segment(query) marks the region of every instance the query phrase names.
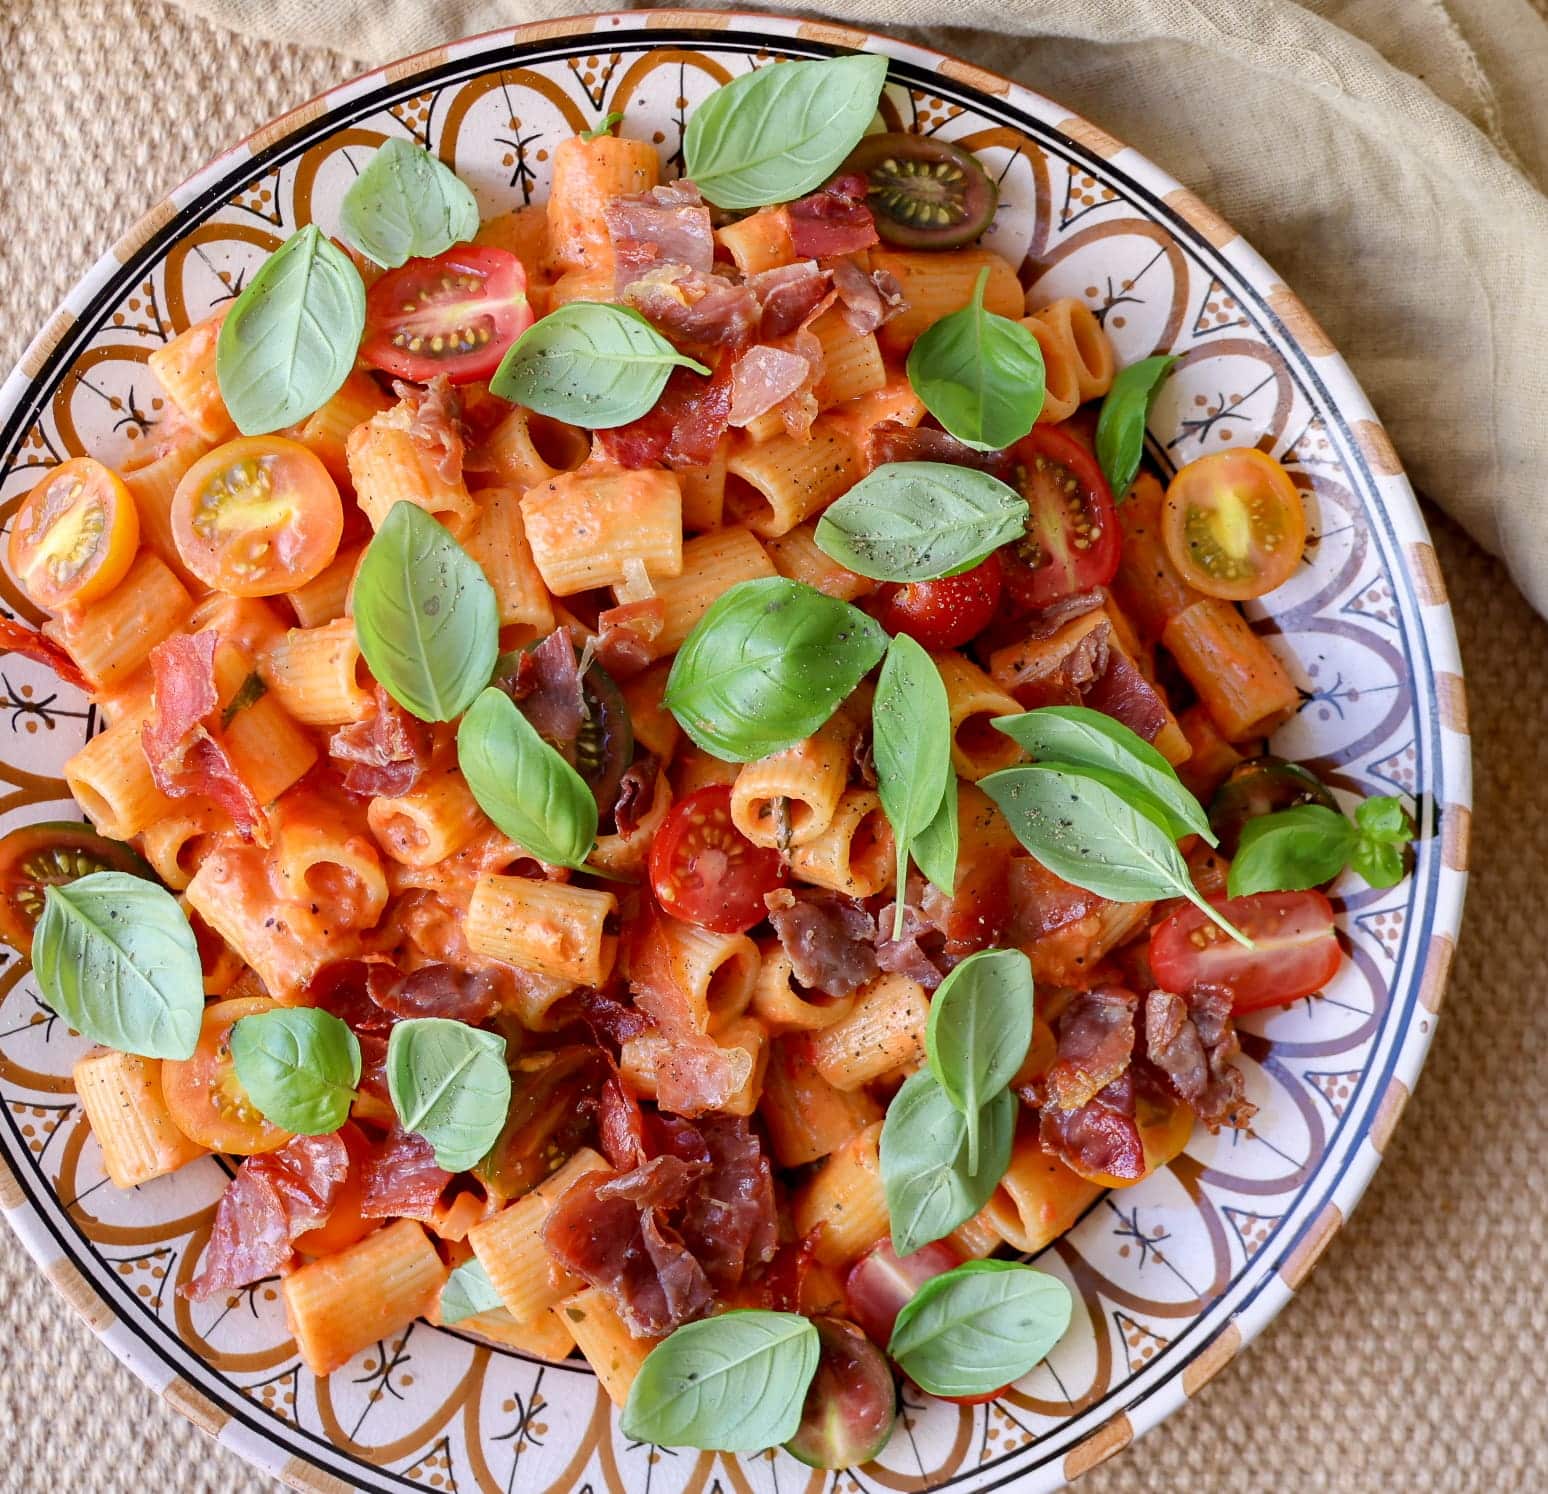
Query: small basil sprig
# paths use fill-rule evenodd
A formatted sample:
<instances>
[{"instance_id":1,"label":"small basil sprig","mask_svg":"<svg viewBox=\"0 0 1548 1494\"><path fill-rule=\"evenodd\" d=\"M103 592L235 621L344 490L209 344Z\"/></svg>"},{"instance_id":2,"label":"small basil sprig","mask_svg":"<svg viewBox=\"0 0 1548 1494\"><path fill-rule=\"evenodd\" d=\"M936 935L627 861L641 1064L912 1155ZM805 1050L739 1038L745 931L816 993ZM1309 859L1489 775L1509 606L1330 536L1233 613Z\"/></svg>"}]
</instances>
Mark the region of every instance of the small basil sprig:
<instances>
[{"instance_id":1,"label":"small basil sprig","mask_svg":"<svg viewBox=\"0 0 1548 1494\"><path fill-rule=\"evenodd\" d=\"M1030 434L1044 404L1045 370L1040 344L1028 327L985 309L984 297L989 275L988 267L981 270L969 305L934 322L915 342L905 363L909 383L929 411L951 435L974 449L985 451L1006 448Z\"/></svg>"},{"instance_id":2,"label":"small basil sprig","mask_svg":"<svg viewBox=\"0 0 1548 1494\"><path fill-rule=\"evenodd\" d=\"M1022 1263L988 1259L968 1262L927 1281L899 1311L887 1351L912 1380L930 1394L955 1397L986 1395L1024 1376L1052 1350L1068 1327L1073 1305L1069 1290L1057 1279Z\"/></svg>"},{"instance_id":3,"label":"small basil sprig","mask_svg":"<svg viewBox=\"0 0 1548 1494\"><path fill-rule=\"evenodd\" d=\"M1171 764L1148 742L1123 724L1096 710L1079 706L1039 708L1014 716L996 718L992 725L1023 747L1034 759L1051 760L1082 769L1097 777L1106 772L1123 775L1130 797L1142 795L1176 838L1197 833L1212 846L1219 844L1202 807L1181 782Z\"/></svg>"},{"instance_id":4,"label":"small basil sprig","mask_svg":"<svg viewBox=\"0 0 1548 1494\"><path fill-rule=\"evenodd\" d=\"M482 1160L496 1141L506 1121L512 1086L505 1056L505 1038L448 1018L417 1018L397 1022L391 1029L385 1061L391 1105L404 1129L422 1136L433 1145L437 1164L452 1173L469 1169Z\"/></svg>"},{"instance_id":5,"label":"small basil sprig","mask_svg":"<svg viewBox=\"0 0 1548 1494\"><path fill-rule=\"evenodd\" d=\"M364 328L366 296L360 274L346 253L330 242L314 223L294 234L268 257L232 305L219 332L216 354L216 375L222 399L236 427L247 436L283 429L311 415L340 388L353 367Z\"/></svg>"},{"instance_id":6,"label":"small basil sprig","mask_svg":"<svg viewBox=\"0 0 1548 1494\"><path fill-rule=\"evenodd\" d=\"M542 861L559 866L581 868L595 843L598 815L596 799L580 774L541 736L504 691L490 685L481 693L458 726L457 747L459 767L478 805L504 834Z\"/></svg>"},{"instance_id":7,"label":"small basil sprig","mask_svg":"<svg viewBox=\"0 0 1548 1494\"><path fill-rule=\"evenodd\" d=\"M506 353L490 382L491 393L547 416L592 429L616 428L644 415L655 405L673 369L680 366L708 376L710 369L678 352L641 314L630 308L603 303L571 302L535 322Z\"/></svg>"},{"instance_id":8,"label":"small basil sprig","mask_svg":"<svg viewBox=\"0 0 1548 1494\"><path fill-rule=\"evenodd\" d=\"M1156 355L1127 366L1117 374L1104 400L1099 414L1094 443L1098 461L1116 501L1123 500L1138 471L1141 459L1148 414L1167 372L1176 361L1175 355Z\"/></svg>"},{"instance_id":9,"label":"small basil sprig","mask_svg":"<svg viewBox=\"0 0 1548 1494\"><path fill-rule=\"evenodd\" d=\"M964 959L946 977L932 998L925 1039L929 1067L950 1101L966 1120L969 1167L978 1171L978 1122L981 1109L1007 1089L1026 1057L1033 1033L1034 982L1030 960L1021 950L983 950Z\"/></svg>"},{"instance_id":10,"label":"small basil sprig","mask_svg":"<svg viewBox=\"0 0 1548 1494\"><path fill-rule=\"evenodd\" d=\"M813 539L821 550L846 568L872 579L903 582L929 581L973 567L1002 545L1023 537L1030 511L1027 500L1007 484L975 469L935 462L885 463L866 476L826 510L817 525Z\"/></svg>"},{"instance_id":11,"label":"small basil sprig","mask_svg":"<svg viewBox=\"0 0 1548 1494\"><path fill-rule=\"evenodd\" d=\"M394 269L411 258L432 257L473 238L481 223L475 195L450 168L425 149L396 137L384 142L345 193L340 209L340 232L345 241L379 265Z\"/></svg>"},{"instance_id":12,"label":"small basil sprig","mask_svg":"<svg viewBox=\"0 0 1548 1494\"><path fill-rule=\"evenodd\" d=\"M685 174L709 202L726 209L748 209L794 200L821 185L854 149L874 118L886 78L887 59L877 53L763 66L718 87L693 111L684 134Z\"/></svg>"},{"instance_id":13,"label":"small basil sprig","mask_svg":"<svg viewBox=\"0 0 1548 1494\"><path fill-rule=\"evenodd\" d=\"M33 969L44 1003L85 1037L120 1051L150 1058L181 1060L191 1057L198 1043L204 1007L203 969L193 933L179 902L160 885L125 872L101 870L64 885L44 887L44 908L35 930L32 951Z\"/></svg>"},{"instance_id":14,"label":"small basil sprig","mask_svg":"<svg viewBox=\"0 0 1548 1494\"><path fill-rule=\"evenodd\" d=\"M475 1256L451 1271L442 1289L439 1305L440 1323L450 1326L476 1315L503 1309L504 1304L481 1262Z\"/></svg>"},{"instance_id":15,"label":"small basil sprig","mask_svg":"<svg viewBox=\"0 0 1548 1494\"><path fill-rule=\"evenodd\" d=\"M360 1079L362 1058L358 1039L342 1019L317 1007L277 1008L239 1019L231 1029L230 1048L238 1079L257 1110L271 1123L295 1134L326 1135L335 1132L348 1117Z\"/></svg>"},{"instance_id":16,"label":"small basil sprig","mask_svg":"<svg viewBox=\"0 0 1548 1494\"><path fill-rule=\"evenodd\" d=\"M799 1426L806 1394L817 1368L820 1347L817 1331L809 1319L796 1313L755 1310L736 1310L680 1327L648 1354L631 1386L621 1420L623 1434L634 1441L730 1452L751 1452L788 1442Z\"/></svg>"},{"instance_id":17,"label":"small basil sprig","mask_svg":"<svg viewBox=\"0 0 1548 1494\"><path fill-rule=\"evenodd\" d=\"M992 773L978 785L998 805L1014 835L1036 860L1063 880L1108 899L1132 902L1174 897L1186 897L1236 941L1251 948L1251 941L1198 893L1169 828L1143 792L1134 793L1118 773L1097 775L1075 765L1041 762Z\"/></svg>"},{"instance_id":18,"label":"small basil sprig","mask_svg":"<svg viewBox=\"0 0 1548 1494\"><path fill-rule=\"evenodd\" d=\"M1356 809L1354 823L1336 810L1317 804L1304 804L1249 820L1244 827L1228 875L1228 891L1233 898L1260 892L1296 890L1322 886L1351 865L1374 889L1394 886L1404 875L1403 849L1413 836L1413 825L1400 800L1389 796L1364 800Z\"/></svg>"},{"instance_id":19,"label":"small basil sprig","mask_svg":"<svg viewBox=\"0 0 1548 1494\"><path fill-rule=\"evenodd\" d=\"M1017 1114L1017 1097L1003 1087L968 1117L951 1099L929 1068L912 1074L893 1097L887 1110L880 1141L880 1163L894 1250L901 1258L944 1236L979 1212L990 1199L1009 1165Z\"/></svg>"},{"instance_id":20,"label":"small basil sprig","mask_svg":"<svg viewBox=\"0 0 1548 1494\"><path fill-rule=\"evenodd\" d=\"M788 578L771 577L738 583L717 599L681 645L670 672L663 702L698 747L727 761L752 761L796 744L820 728L884 654L887 635L877 622L856 608Z\"/></svg>"},{"instance_id":21,"label":"small basil sprig","mask_svg":"<svg viewBox=\"0 0 1548 1494\"><path fill-rule=\"evenodd\" d=\"M946 691L935 664L923 647L906 633L893 636L880 673L872 709L874 758L879 794L895 840L896 868L894 938L902 937L908 862L915 840L929 828L940 811L952 777L950 713Z\"/></svg>"},{"instance_id":22,"label":"small basil sprig","mask_svg":"<svg viewBox=\"0 0 1548 1494\"><path fill-rule=\"evenodd\" d=\"M357 641L371 673L397 703L424 721L447 721L463 713L490 680L499 652L498 608L494 592L481 568L438 521L411 502L396 502L361 559L354 586L354 616Z\"/></svg>"}]
</instances>

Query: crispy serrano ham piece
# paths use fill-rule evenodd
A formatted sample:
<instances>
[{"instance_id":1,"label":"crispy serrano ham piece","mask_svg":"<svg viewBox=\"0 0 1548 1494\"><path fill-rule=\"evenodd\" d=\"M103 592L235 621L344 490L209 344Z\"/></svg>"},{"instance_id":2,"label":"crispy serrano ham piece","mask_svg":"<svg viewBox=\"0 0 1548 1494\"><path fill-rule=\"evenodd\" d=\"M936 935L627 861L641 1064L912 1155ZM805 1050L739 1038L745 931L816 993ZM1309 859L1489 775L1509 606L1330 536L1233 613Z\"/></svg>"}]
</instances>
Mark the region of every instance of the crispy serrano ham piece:
<instances>
[{"instance_id":1,"label":"crispy serrano ham piece","mask_svg":"<svg viewBox=\"0 0 1548 1494\"><path fill-rule=\"evenodd\" d=\"M1058 1054L1044 1081L1048 1109L1073 1110L1082 1107L1127 1070L1135 1047L1137 996L1121 987L1108 985L1075 994L1056 1023Z\"/></svg>"},{"instance_id":2,"label":"crispy serrano ham piece","mask_svg":"<svg viewBox=\"0 0 1548 1494\"><path fill-rule=\"evenodd\" d=\"M679 366L672 371L657 403L647 414L621 427L595 433L595 441L609 458L630 469L662 463L675 469L703 467L712 461L729 424L734 357L724 351L716 360L704 360L715 372L708 378L694 370Z\"/></svg>"},{"instance_id":3,"label":"crispy serrano ham piece","mask_svg":"<svg viewBox=\"0 0 1548 1494\"><path fill-rule=\"evenodd\" d=\"M875 946L876 923L862 906L835 894L799 893L792 905L772 911L768 918L790 961L795 979L804 987L837 997L850 995L875 976L879 967Z\"/></svg>"},{"instance_id":4,"label":"crispy serrano ham piece","mask_svg":"<svg viewBox=\"0 0 1548 1494\"><path fill-rule=\"evenodd\" d=\"M1099 1174L1127 1181L1138 1180L1145 1172L1144 1148L1136 1120L1134 1075L1126 1067L1123 1073L1081 1105L1067 1110L1045 1105L1040 1115L1040 1139L1045 1147L1084 1175Z\"/></svg>"},{"instance_id":5,"label":"crispy serrano ham piece","mask_svg":"<svg viewBox=\"0 0 1548 1494\"><path fill-rule=\"evenodd\" d=\"M1231 1018L1230 994L1207 989L1193 992L1186 999L1161 989L1149 992L1144 1009L1145 1054L1175 1092L1213 1132L1225 1124L1238 1129L1246 1126L1258 1108L1246 1099L1244 1075L1231 1061L1241 1050Z\"/></svg>"},{"instance_id":6,"label":"crispy serrano ham piece","mask_svg":"<svg viewBox=\"0 0 1548 1494\"><path fill-rule=\"evenodd\" d=\"M213 673L218 634L211 628L192 635L176 634L156 646L149 654L153 680L153 709L142 730L142 745L155 783L169 797L205 796L224 810L246 839L262 839L266 828L263 813L253 793L234 766L221 735L218 711L219 701Z\"/></svg>"},{"instance_id":7,"label":"crispy serrano ham piece","mask_svg":"<svg viewBox=\"0 0 1548 1494\"><path fill-rule=\"evenodd\" d=\"M681 180L657 186L641 194L613 198L603 209L604 220L615 251L615 291L620 294L646 271L661 265L676 265L706 274L713 266L714 244L710 214L697 188L691 181Z\"/></svg>"},{"instance_id":8,"label":"crispy serrano ham piece","mask_svg":"<svg viewBox=\"0 0 1548 1494\"><path fill-rule=\"evenodd\" d=\"M867 181L857 173L847 173L835 177L816 192L789 204L787 208L792 244L797 254L814 258L852 254L877 244L879 240L872 213L867 204Z\"/></svg>"},{"instance_id":9,"label":"crispy serrano ham piece","mask_svg":"<svg viewBox=\"0 0 1548 1494\"><path fill-rule=\"evenodd\" d=\"M221 1196L200 1273L181 1290L193 1300L201 1300L253 1284L284 1269L293 1257L293 1242L308 1231L326 1225L348 1173L349 1153L338 1133L322 1136L298 1136L276 1151L246 1158Z\"/></svg>"},{"instance_id":10,"label":"crispy serrano ham piece","mask_svg":"<svg viewBox=\"0 0 1548 1494\"><path fill-rule=\"evenodd\" d=\"M359 1210L364 1218L404 1217L422 1220L433 1219L436 1205L454 1175L437 1165L432 1144L417 1134L396 1128L374 1148L363 1169L363 1195Z\"/></svg>"},{"instance_id":11,"label":"crispy serrano ham piece","mask_svg":"<svg viewBox=\"0 0 1548 1494\"><path fill-rule=\"evenodd\" d=\"M329 741L329 757L344 766L344 787L348 792L367 797L397 797L411 792L427 769L434 749L431 728L401 708L380 685L375 686L376 710L372 716L336 729Z\"/></svg>"},{"instance_id":12,"label":"crispy serrano ham piece","mask_svg":"<svg viewBox=\"0 0 1548 1494\"><path fill-rule=\"evenodd\" d=\"M16 653L49 667L65 682L80 689L90 689L87 680L65 649L44 634L28 627L13 617L0 615L0 654Z\"/></svg>"},{"instance_id":13,"label":"crispy serrano ham piece","mask_svg":"<svg viewBox=\"0 0 1548 1494\"><path fill-rule=\"evenodd\" d=\"M840 314L857 337L873 332L907 308L900 281L888 271L882 270L867 273L852 261L840 259L831 267L832 283L838 299Z\"/></svg>"}]
</instances>

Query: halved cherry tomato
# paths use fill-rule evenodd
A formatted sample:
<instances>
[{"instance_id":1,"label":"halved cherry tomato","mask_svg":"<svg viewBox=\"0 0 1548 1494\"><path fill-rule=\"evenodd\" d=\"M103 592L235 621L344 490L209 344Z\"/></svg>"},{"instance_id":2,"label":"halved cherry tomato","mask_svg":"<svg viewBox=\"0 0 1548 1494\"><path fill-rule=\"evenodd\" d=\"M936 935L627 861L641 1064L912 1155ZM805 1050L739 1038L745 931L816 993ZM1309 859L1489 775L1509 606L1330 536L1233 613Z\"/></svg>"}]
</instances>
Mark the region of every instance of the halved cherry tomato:
<instances>
[{"instance_id":1,"label":"halved cherry tomato","mask_svg":"<svg viewBox=\"0 0 1548 1494\"><path fill-rule=\"evenodd\" d=\"M961 1254L946 1240L935 1241L904 1257L897 1256L889 1239L884 1238L852 1267L846 1281L846 1297L849 1313L873 1342L884 1347L889 1344L899 1311L927 1281L964 1263ZM996 1399L1008 1389L1008 1385L986 1393L961 1397L936 1397L960 1405L977 1405Z\"/></svg>"},{"instance_id":2,"label":"halved cherry tomato","mask_svg":"<svg viewBox=\"0 0 1548 1494\"><path fill-rule=\"evenodd\" d=\"M114 588L125 575L135 555L139 537L139 518L133 497L121 479L105 465L87 456L65 461L38 484L22 502L12 520L9 547L9 565L28 597L39 606L54 612L95 601Z\"/></svg>"},{"instance_id":3,"label":"halved cherry tomato","mask_svg":"<svg viewBox=\"0 0 1548 1494\"><path fill-rule=\"evenodd\" d=\"M1064 597L1111 583L1119 563L1122 536L1111 491L1092 452L1067 432L1055 426L1039 426L1012 449L1019 463L1018 484L1031 509L1026 538L1002 551L1006 591L1025 610L1038 610Z\"/></svg>"},{"instance_id":4,"label":"halved cherry tomato","mask_svg":"<svg viewBox=\"0 0 1548 1494\"><path fill-rule=\"evenodd\" d=\"M958 647L968 642L987 625L999 603L1002 587L1002 566L997 552L970 570L934 580L910 583L889 583L880 589L872 613L889 633L906 633L927 649L940 650Z\"/></svg>"},{"instance_id":5,"label":"halved cherry tomato","mask_svg":"<svg viewBox=\"0 0 1548 1494\"><path fill-rule=\"evenodd\" d=\"M946 1240L935 1241L904 1257L897 1256L889 1239L883 1238L854 1264L844 1285L849 1314L875 1343L883 1347L889 1344L898 1313L924 1283L964 1263L962 1255Z\"/></svg>"},{"instance_id":6,"label":"halved cherry tomato","mask_svg":"<svg viewBox=\"0 0 1548 1494\"><path fill-rule=\"evenodd\" d=\"M811 1468L834 1469L857 1467L876 1458L889 1439L894 1425L898 1396L893 1374L886 1357L855 1324L834 1316L813 1317L820 1348L817 1368L806 1393L801 1420L794 1436L784 1445L787 1451Z\"/></svg>"},{"instance_id":7,"label":"halved cherry tomato","mask_svg":"<svg viewBox=\"0 0 1548 1494\"><path fill-rule=\"evenodd\" d=\"M241 437L214 449L192 465L179 483L170 509L175 547L190 571L211 588L242 598L283 594L311 580L334 559L342 535L343 511L338 489L321 460L305 446L279 435Z\"/></svg>"},{"instance_id":8,"label":"halved cherry tomato","mask_svg":"<svg viewBox=\"0 0 1548 1494\"><path fill-rule=\"evenodd\" d=\"M237 1075L230 1047L230 1030L241 1018L275 1009L276 1003L266 996L229 998L205 1008L198 1045L189 1060L163 1060L161 1074L164 1100L173 1123L192 1140L218 1153L251 1155L275 1150L290 1140L292 1134L267 1121L250 1100Z\"/></svg>"},{"instance_id":9,"label":"halved cherry tomato","mask_svg":"<svg viewBox=\"0 0 1548 1494\"><path fill-rule=\"evenodd\" d=\"M1240 945L1191 904L1181 909L1151 930L1148 959L1155 979L1164 989L1183 994L1202 987L1229 991L1234 1014L1283 1005L1317 992L1336 974L1341 958L1331 903L1318 891L1263 892L1236 898L1211 898L1209 903L1255 942L1251 950Z\"/></svg>"},{"instance_id":10,"label":"halved cherry tomato","mask_svg":"<svg viewBox=\"0 0 1548 1494\"><path fill-rule=\"evenodd\" d=\"M648 868L655 897L668 914L716 932L739 934L766 917L765 895L785 882L787 873L777 851L755 845L732 824L730 787L712 784L693 793L674 806L652 842Z\"/></svg>"},{"instance_id":11,"label":"halved cherry tomato","mask_svg":"<svg viewBox=\"0 0 1548 1494\"><path fill-rule=\"evenodd\" d=\"M506 1121L497 1140L474 1170L490 1195L502 1201L522 1196L582 1146L591 1128L595 1099L606 1073L598 1049L574 1044L547 1051L524 1053L512 1064L512 1092Z\"/></svg>"},{"instance_id":12,"label":"halved cherry tomato","mask_svg":"<svg viewBox=\"0 0 1548 1494\"><path fill-rule=\"evenodd\" d=\"M1169 556L1187 583L1209 596L1238 601L1261 596L1288 581L1300 560L1306 536L1306 517L1300 494L1283 466L1264 452L1251 447L1212 453L1182 467L1167 488L1161 533Z\"/></svg>"},{"instance_id":13,"label":"halved cherry tomato","mask_svg":"<svg viewBox=\"0 0 1548 1494\"><path fill-rule=\"evenodd\" d=\"M881 239L910 248L941 249L967 244L981 235L993 220L999 189L974 154L938 137L899 132L864 136L841 169L865 176L868 200Z\"/></svg>"},{"instance_id":14,"label":"halved cherry tomato","mask_svg":"<svg viewBox=\"0 0 1548 1494\"><path fill-rule=\"evenodd\" d=\"M64 885L88 874L106 870L120 871L151 879L155 873L127 844L104 838L79 822L41 822L20 827L0 838L0 939L25 956L30 956L34 930L43 909L45 887Z\"/></svg>"},{"instance_id":15,"label":"halved cherry tomato","mask_svg":"<svg viewBox=\"0 0 1548 1494\"><path fill-rule=\"evenodd\" d=\"M1315 804L1332 809L1339 808L1332 794L1312 772L1300 765L1268 754L1238 763L1209 802L1209 822L1226 857L1234 857L1243 828L1251 819L1300 805Z\"/></svg>"},{"instance_id":16,"label":"halved cherry tomato","mask_svg":"<svg viewBox=\"0 0 1548 1494\"><path fill-rule=\"evenodd\" d=\"M348 1121L337 1132L349 1155L349 1168L326 1223L297 1237L294 1242L295 1248L304 1255L318 1257L334 1254L361 1239L382 1223L381 1219L363 1217L360 1211L364 1196L364 1167L371 1154L371 1144L360 1127Z\"/></svg>"},{"instance_id":17,"label":"halved cherry tomato","mask_svg":"<svg viewBox=\"0 0 1548 1494\"><path fill-rule=\"evenodd\" d=\"M440 374L459 384L485 379L495 371L508 348L535 320L527 295L525 269L516 254L493 247L459 246L431 259L414 259L376 280L367 294L367 321L360 355L368 362L397 376L423 383Z\"/></svg>"}]
</instances>

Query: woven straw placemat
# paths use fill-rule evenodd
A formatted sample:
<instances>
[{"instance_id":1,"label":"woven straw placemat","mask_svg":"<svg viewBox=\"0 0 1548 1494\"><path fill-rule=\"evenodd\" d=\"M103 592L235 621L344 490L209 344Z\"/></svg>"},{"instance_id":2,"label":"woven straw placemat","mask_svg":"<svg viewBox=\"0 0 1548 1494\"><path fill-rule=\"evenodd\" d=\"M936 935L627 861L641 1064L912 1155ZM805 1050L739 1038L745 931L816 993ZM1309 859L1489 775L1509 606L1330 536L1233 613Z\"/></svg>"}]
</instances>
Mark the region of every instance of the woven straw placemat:
<instances>
[{"instance_id":1,"label":"woven straw placemat","mask_svg":"<svg viewBox=\"0 0 1548 1494\"><path fill-rule=\"evenodd\" d=\"M1429 1064L1367 1196L1291 1307L1191 1405L1082 1484L1094 1494L1144 1490L1527 1490L1548 1487L1548 1364L1540 1348L1548 1335L1548 1192L1542 1161L1548 1149L1548 968L1536 935L1548 897L1548 626L1532 614L1493 563L1432 510L1435 538L1456 609L1472 704L1477 787L1468 923ZM261 123L357 70L349 59L246 41L188 21L153 0L0 0L0 150L5 218L0 244L0 368L8 367L69 286L143 209L204 160ZM14 1238L0 1227L0 1490L127 1493L278 1490L211 1442L139 1384L47 1288Z\"/></svg>"}]
</instances>

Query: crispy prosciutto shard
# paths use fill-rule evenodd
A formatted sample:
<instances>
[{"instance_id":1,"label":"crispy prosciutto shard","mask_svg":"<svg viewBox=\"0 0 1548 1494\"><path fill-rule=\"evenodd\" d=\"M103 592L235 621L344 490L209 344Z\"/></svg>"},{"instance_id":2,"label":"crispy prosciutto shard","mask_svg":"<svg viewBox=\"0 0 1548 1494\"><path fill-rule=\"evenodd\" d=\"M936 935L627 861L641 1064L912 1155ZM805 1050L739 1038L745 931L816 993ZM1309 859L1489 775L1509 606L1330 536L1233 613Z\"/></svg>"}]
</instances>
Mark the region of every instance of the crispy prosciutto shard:
<instances>
[{"instance_id":1,"label":"crispy prosciutto shard","mask_svg":"<svg viewBox=\"0 0 1548 1494\"><path fill-rule=\"evenodd\" d=\"M816 192L789 204L787 208L792 245L798 255L819 258L856 253L877 244L879 240L872 213L866 202L868 186L865 176L855 173L845 173L835 177Z\"/></svg>"},{"instance_id":2,"label":"crispy prosciutto shard","mask_svg":"<svg viewBox=\"0 0 1548 1494\"><path fill-rule=\"evenodd\" d=\"M584 1175L556 1201L545 1226L544 1240L556 1262L608 1295L635 1334L659 1335L711 1312L717 1290L733 1290L754 1270L772 1259L778 1243L771 1168L759 1141L743 1118L718 1116L697 1123L645 1112L616 1075L603 1090L603 1143L617 1170Z\"/></svg>"},{"instance_id":3,"label":"crispy prosciutto shard","mask_svg":"<svg viewBox=\"0 0 1548 1494\"><path fill-rule=\"evenodd\" d=\"M454 1175L437 1164L433 1146L423 1137L397 1127L373 1149L363 1168L363 1192L359 1211L366 1218L387 1218L402 1217L429 1221L434 1215L435 1207Z\"/></svg>"},{"instance_id":4,"label":"crispy prosciutto shard","mask_svg":"<svg viewBox=\"0 0 1548 1494\"><path fill-rule=\"evenodd\" d=\"M431 728L401 708L380 685L375 686L376 710L372 716L337 729L329 740L329 757L344 766L344 787L348 792L367 797L397 797L411 792L427 769L434 749Z\"/></svg>"},{"instance_id":5,"label":"crispy prosciutto shard","mask_svg":"<svg viewBox=\"0 0 1548 1494\"><path fill-rule=\"evenodd\" d=\"M1206 989L1194 991L1185 998L1163 990L1153 990L1147 996L1144 1009L1145 1052L1151 1064L1161 1071L1173 1091L1188 1104L1212 1131L1225 1124L1239 1129L1247 1124L1257 1108L1246 1099L1243 1073L1229 1061L1241 1051L1231 1018L1231 999L1227 992Z\"/></svg>"},{"instance_id":6,"label":"crispy prosciutto shard","mask_svg":"<svg viewBox=\"0 0 1548 1494\"><path fill-rule=\"evenodd\" d=\"M292 1261L294 1240L327 1223L348 1173L349 1157L344 1141L336 1134L321 1136L298 1136L276 1151L246 1158L221 1196L199 1274L181 1290L192 1299L201 1300L253 1284L283 1269Z\"/></svg>"},{"instance_id":7,"label":"crispy prosciutto shard","mask_svg":"<svg viewBox=\"0 0 1548 1494\"><path fill-rule=\"evenodd\" d=\"M153 708L142 730L142 745L156 786L171 798L203 795L219 806L246 839L262 838L265 827L264 815L253 793L232 762L221 735L213 662L220 639L212 628L192 635L176 634L156 646L149 654L153 680Z\"/></svg>"},{"instance_id":8,"label":"crispy prosciutto shard","mask_svg":"<svg viewBox=\"0 0 1548 1494\"><path fill-rule=\"evenodd\" d=\"M802 986L836 997L847 997L875 976L879 967L875 947L876 923L863 907L835 894L799 894L790 906L775 909L768 918L790 961L793 975Z\"/></svg>"}]
</instances>

